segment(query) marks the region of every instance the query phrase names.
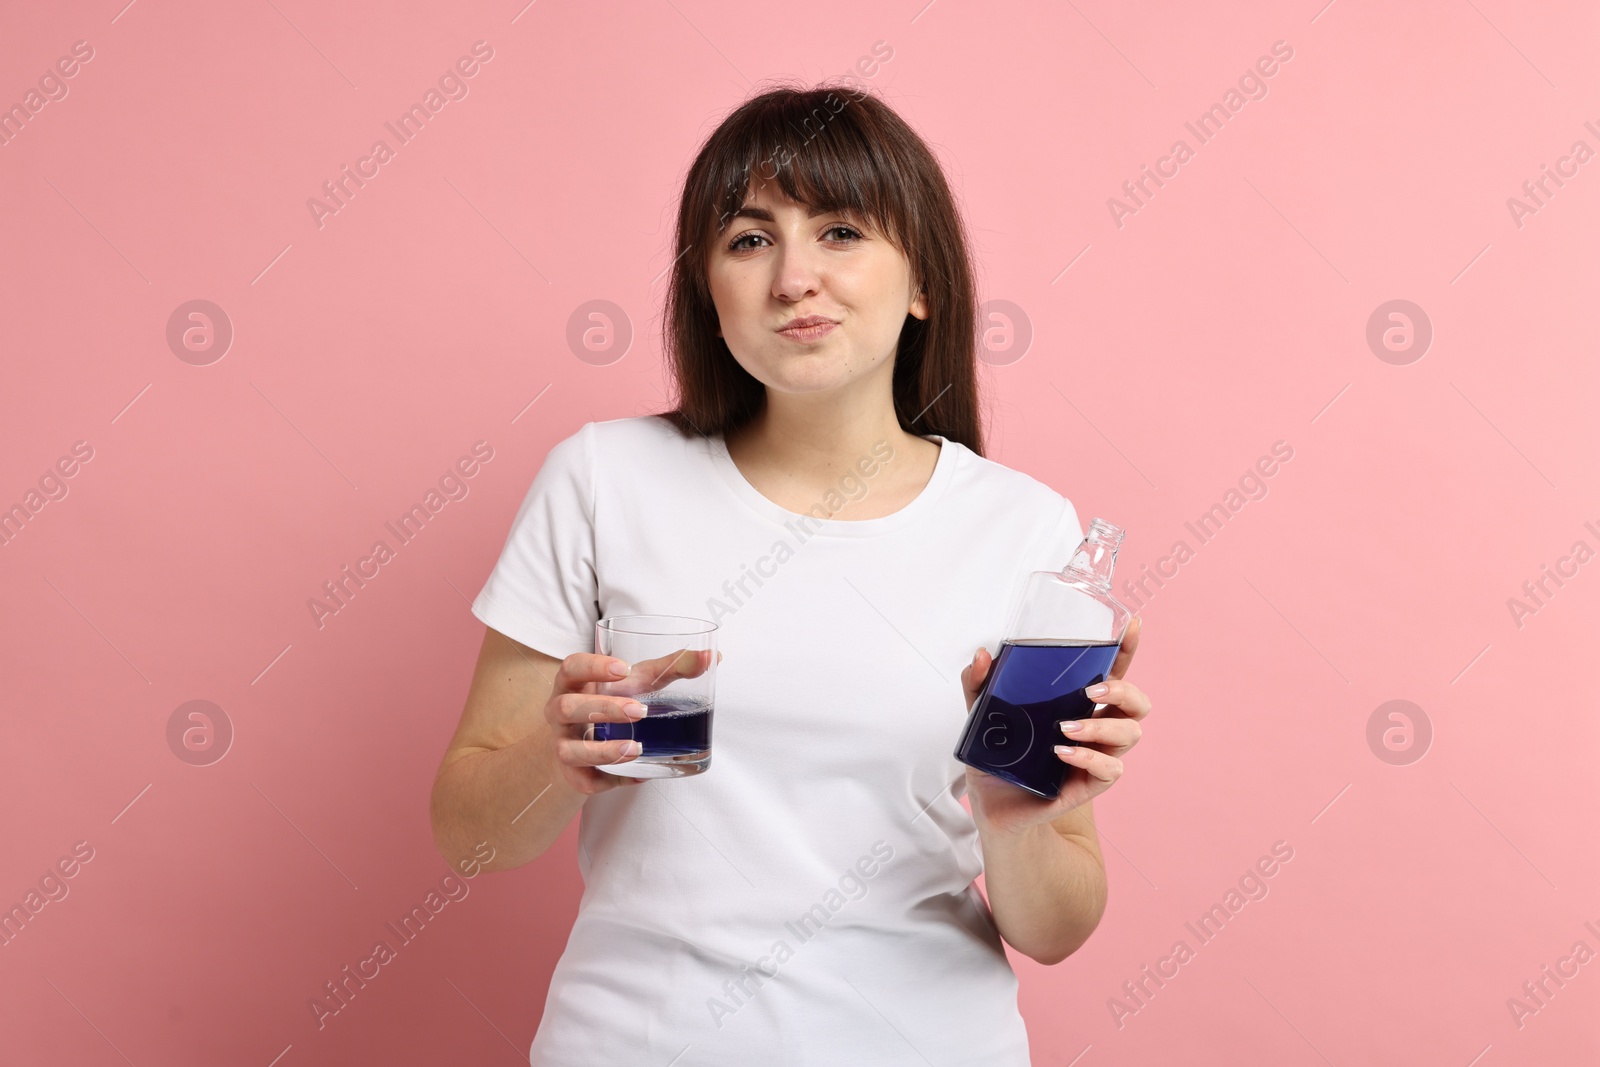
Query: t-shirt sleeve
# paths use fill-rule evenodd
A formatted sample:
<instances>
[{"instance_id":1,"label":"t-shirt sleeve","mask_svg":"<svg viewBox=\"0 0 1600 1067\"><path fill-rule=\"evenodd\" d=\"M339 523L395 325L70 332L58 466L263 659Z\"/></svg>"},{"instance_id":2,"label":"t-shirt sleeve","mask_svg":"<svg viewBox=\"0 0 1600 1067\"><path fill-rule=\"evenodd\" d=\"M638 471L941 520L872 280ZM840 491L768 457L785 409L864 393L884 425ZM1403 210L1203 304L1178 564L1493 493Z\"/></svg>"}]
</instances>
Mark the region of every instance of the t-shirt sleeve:
<instances>
[{"instance_id":1,"label":"t-shirt sleeve","mask_svg":"<svg viewBox=\"0 0 1600 1067\"><path fill-rule=\"evenodd\" d=\"M1058 571L1068 563L1085 536L1074 507L1070 500L1061 497L1059 506L1060 510L1036 550L1032 570L1045 570Z\"/></svg>"},{"instance_id":2,"label":"t-shirt sleeve","mask_svg":"<svg viewBox=\"0 0 1600 1067\"><path fill-rule=\"evenodd\" d=\"M1071 501L1052 492L1049 498L1029 504L1035 515L1033 536L1016 561L1012 586L1008 594L1005 630L989 645L991 654L998 654L1001 637L1013 633L1018 621L1028 579L1036 571L1059 571L1067 564L1084 537Z\"/></svg>"},{"instance_id":3,"label":"t-shirt sleeve","mask_svg":"<svg viewBox=\"0 0 1600 1067\"><path fill-rule=\"evenodd\" d=\"M595 562L593 422L551 448L522 502L498 560L470 610L488 626L534 649L561 660L574 652L593 652L595 626L600 617L597 571Z\"/></svg>"}]
</instances>

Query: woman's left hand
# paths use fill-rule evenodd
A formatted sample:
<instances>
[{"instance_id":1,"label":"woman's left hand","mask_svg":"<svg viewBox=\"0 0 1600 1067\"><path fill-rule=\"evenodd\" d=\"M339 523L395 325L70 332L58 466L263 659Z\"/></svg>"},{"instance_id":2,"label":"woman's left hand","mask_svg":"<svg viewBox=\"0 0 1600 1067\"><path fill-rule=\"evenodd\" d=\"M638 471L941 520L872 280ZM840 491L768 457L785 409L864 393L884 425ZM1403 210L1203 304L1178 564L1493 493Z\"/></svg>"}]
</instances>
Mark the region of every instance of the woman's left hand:
<instances>
[{"instance_id":1,"label":"woman's left hand","mask_svg":"<svg viewBox=\"0 0 1600 1067\"><path fill-rule=\"evenodd\" d=\"M1057 818L1107 790L1124 772L1123 756L1141 739L1141 721L1151 710L1149 696L1123 678L1138 644L1143 620L1133 618L1104 684L1105 693L1086 692L1102 706L1088 718L1068 721L1065 725L1079 724L1079 729L1066 734L1079 744L1058 746L1057 757L1070 766L1057 799L1047 800L970 766L966 770L967 786L975 822L988 833L1013 834ZM980 648L961 676L969 712L993 664L989 651Z\"/></svg>"}]
</instances>

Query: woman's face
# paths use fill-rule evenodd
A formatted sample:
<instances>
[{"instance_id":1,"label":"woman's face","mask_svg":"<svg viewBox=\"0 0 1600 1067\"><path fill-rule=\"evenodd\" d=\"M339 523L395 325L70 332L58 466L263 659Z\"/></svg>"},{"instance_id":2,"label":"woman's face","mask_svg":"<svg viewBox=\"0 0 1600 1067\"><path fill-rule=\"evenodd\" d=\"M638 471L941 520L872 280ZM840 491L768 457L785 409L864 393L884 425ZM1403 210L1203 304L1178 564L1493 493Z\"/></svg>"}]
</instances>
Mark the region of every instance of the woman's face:
<instances>
[{"instance_id":1,"label":"woman's face","mask_svg":"<svg viewBox=\"0 0 1600 1067\"><path fill-rule=\"evenodd\" d=\"M809 214L809 208L787 198L774 183L755 186L708 254L708 283L719 321L718 331L741 366L769 389L793 394L831 391L865 379L877 369L889 373L906 314L927 318L926 299L917 291L908 259L882 235L840 213ZM814 327L801 325L812 318L828 320Z\"/></svg>"}]
</instances>

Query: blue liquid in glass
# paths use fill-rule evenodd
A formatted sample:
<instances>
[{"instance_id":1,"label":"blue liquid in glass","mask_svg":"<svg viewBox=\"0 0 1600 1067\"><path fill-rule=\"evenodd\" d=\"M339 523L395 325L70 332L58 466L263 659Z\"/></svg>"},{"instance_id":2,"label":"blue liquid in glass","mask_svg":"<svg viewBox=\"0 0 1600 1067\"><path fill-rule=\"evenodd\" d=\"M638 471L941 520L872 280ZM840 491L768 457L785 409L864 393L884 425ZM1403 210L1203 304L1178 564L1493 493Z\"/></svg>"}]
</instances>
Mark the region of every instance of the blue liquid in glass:
<instances>
[{"instance_id":1,"label":"blue liquid in glass","mask_svg":"<svg viewBox=\"0 0 1600 1067\"><path fill-rule=\"evenodd\" d=\"M713 707L705 701L690 697L647 695L638 699L649 708L648 716L635 722L602 722L594 724L593 740L602 741L634 739L640 741L643 750L638 760L667 760L705 752L710 748Z\"/></svg>"},{"instance_id":2,"label":"blue liquid in glass","mask_svg":"<svg viewBox=\"0 0 1600 1067\"><path fill-rule=\"evenodd\" d=\"M1053 751L1054 746L1077 744L1060 731L1060 722L1092 716L1095 701L1082 690L1105 679L1120 643L1030 640L1004 641L972 710L954 755L960 761L1050 800L1057 797L1069 768Z\"/></svg>"}]
</instances>

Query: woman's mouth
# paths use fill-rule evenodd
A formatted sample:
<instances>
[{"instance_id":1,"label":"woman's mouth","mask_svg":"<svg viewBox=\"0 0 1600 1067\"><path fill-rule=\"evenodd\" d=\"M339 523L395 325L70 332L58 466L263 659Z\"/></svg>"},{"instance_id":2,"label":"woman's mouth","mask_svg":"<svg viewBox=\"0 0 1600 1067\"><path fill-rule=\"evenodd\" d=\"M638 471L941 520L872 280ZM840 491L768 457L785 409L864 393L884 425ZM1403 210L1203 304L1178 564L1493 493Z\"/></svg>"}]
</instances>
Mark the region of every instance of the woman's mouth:
<instances>
[{"instance_id":1,"label":"woman's mouth","mask_svg":"<svg viewBox=\"0 0 1600 1067\"><path fill-rule=\"evenodd\" d=\"M814 315L794 319L777 330L779 334L795 341L810 342L818 340L829 334L837 325L837 321Z\"/></svg>"}]
</instances>

